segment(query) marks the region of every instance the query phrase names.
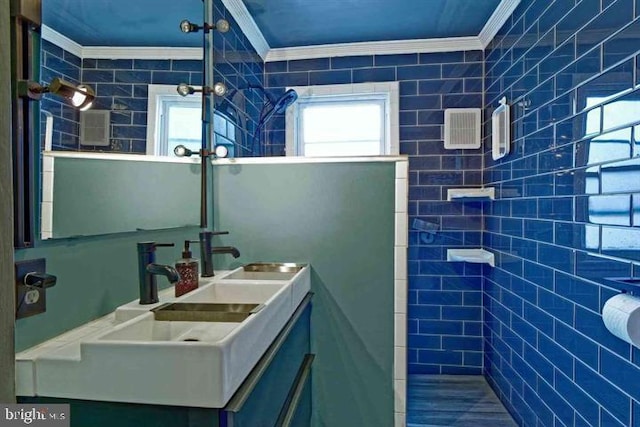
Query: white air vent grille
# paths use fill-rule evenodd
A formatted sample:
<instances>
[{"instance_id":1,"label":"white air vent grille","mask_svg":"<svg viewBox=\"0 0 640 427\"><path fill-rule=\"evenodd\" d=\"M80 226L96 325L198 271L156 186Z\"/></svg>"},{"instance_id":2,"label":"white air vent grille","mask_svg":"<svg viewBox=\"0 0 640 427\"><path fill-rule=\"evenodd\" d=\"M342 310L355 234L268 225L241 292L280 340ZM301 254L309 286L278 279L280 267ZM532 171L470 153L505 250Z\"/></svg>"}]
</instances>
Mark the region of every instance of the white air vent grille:
<instances>
[{"instance_id":1,"label":"white air vent grille","mask_svg":"<svg viewBox=\"0 0 640 427\"><path fill-rule=\"evenodd\" d=\"M481 109L464 108L466 109L445 109L445 128L444 143L445 149L476 149L481 147Z\"/></svg>"},{"instance_id":2,"label":"white air vent grille","mask_svg":"<svg viewBox=\"0 0 640 427\"><path fill-rule=\"evenodd\" d=\"M80 113L80 145L101 146L109 146L110 128L110 110L90 110L81 112Z\"/></svg>"}]
</instances>

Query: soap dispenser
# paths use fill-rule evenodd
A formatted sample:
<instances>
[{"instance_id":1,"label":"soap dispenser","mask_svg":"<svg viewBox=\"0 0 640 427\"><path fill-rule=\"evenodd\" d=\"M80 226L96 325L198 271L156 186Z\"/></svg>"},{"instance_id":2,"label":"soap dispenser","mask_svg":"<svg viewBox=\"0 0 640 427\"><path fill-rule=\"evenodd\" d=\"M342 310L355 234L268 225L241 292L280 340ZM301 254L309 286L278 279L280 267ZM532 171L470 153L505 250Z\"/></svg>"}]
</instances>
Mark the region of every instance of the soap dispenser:
<instances>
[{"instance_id":1,"label":"soap dispenser","mask_svg":"<svg viewBox=\"0 0 640 427\"><path fill-rule=\"evenodd\" d=\"M185 240L184 245L184 249L182 253L182 258L176 262L175 267L180 276L180 280L175 284L175 296L178 297L198 288L199 280L199 273L198 260L193 258L192 257L192 253L190 249L190 240Z\"/></svg>"}]
</instances>

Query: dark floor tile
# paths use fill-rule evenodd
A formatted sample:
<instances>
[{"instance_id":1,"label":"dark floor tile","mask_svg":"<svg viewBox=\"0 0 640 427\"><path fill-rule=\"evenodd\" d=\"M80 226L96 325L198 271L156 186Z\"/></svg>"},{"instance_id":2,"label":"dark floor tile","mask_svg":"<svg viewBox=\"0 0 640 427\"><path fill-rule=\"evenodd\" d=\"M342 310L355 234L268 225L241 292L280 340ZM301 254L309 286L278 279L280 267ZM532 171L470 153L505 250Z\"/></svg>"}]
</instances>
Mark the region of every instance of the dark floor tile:
<instances>
[{"instance_id":1,"label":"dark floor tile","mask_svg":"<svg viewBox=\"0 0 640 427\"><path fill-rule=\"evenodd\" d=\"M480 376L450 376L414 375L409 377L408 390L408 406L407 427L433 427L437 426L464 427L516 427L516 424L489 386L484 378Z\"/></svg>"}]
</instances>

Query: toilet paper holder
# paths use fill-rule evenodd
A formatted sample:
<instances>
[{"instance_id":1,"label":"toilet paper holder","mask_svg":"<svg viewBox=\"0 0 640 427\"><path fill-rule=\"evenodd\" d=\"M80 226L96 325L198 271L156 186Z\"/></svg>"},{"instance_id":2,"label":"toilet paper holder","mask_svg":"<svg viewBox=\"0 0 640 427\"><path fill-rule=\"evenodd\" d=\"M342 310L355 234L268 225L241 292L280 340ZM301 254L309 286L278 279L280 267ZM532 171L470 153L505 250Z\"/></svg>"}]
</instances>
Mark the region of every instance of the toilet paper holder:
<instances>
[{"instance_id":1,"label":"toilet paper holder","mask_svg":"<svg viewBox=\"0 0 640 427\"><path fill-rule=\"evenodd\" d=\"M624 291L607 299L602 310L602 320L607 330L616 337L640 349L640 298Z\"/></svg>"}]
</instances>

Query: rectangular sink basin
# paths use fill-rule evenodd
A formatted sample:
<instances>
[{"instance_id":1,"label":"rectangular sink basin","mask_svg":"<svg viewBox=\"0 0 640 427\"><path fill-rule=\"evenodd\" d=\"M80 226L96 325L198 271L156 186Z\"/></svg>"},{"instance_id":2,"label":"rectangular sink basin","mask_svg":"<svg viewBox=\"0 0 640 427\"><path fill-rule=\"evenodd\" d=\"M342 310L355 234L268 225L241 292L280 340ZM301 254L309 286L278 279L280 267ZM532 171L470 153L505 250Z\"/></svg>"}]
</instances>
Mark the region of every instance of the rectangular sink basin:
<instances>
[{"instance_id":1,"label":"rectangular sink basin","mask_svg":"<svg viewBox=\"0 0 640 427\"><path fill-rule=\"evenodd\" d=\"M197 289L179 298L178 302L191 303L242 303L261 304L266 303L286 286L286 282L266 281L249 283L245 283L241 281L211 281L211 279L206 279L201 282L201 286ZM129 320L141 314L148 312L152 307L140 305L136 301L116 308L116 319L118 322ZM218 280L218 276L216 276L213 280ZM164 303L168 302L165 298Z\"/></svg>"},{"instance_id":2,"label":"rectangular sink basin","mask_svg":"<svg viewBox=\"0 0 640 427\"><path fill-rule=\"evenodd\" d=\"M277 283L263 283L258 285L233 282L224 283L218 282L205 287L200 288L188 294L181 298L181 302L190 303L196 302L215 303L236 303L241 302L247 304L247 303L260 304L265 303L281 290L287 284Z\"/></svg>"},{"instance_id":3,"label":"rectangular sink basin","mask_svg":"<svg viewBox=\"0 0 640 427\"><path fill-rule=\"evenodd\" d=\"M263 305L256 304L234 303L167 303L153 309L154 316L156 321L198 322L241 322L251 315L263 308Z\"/></svg>"},{"instance_id":4,"label":"rectangular sink basin","mask_svg":"<svg viewBox=\"0 0 640 427\"><path fill-rule=\"evenodd\" d=\"M240 269L224 277L223 280L289 280L295 276L306 265L290 263L252 263L244 266Z\"/></svg>"},{"instance_id":5,"label":"rectangular sink basin","mask_svg":"<svg viewBox=\"0 0 640 427\"><path fill-rule=\"evenodd\" d=\"M120 327L111 332L100 337L100 342L130 342L134 341L143 343L162 342L216 342L224 338L236 328L237 323L231 322L216 324L212 326L210 322L190 322L158 321L151 315L147 315L138 322L135 322L126 327Z\"/></svg>"}]
</instances>

